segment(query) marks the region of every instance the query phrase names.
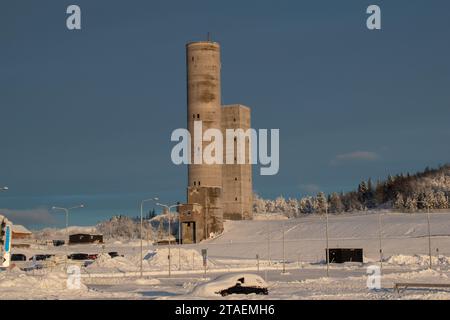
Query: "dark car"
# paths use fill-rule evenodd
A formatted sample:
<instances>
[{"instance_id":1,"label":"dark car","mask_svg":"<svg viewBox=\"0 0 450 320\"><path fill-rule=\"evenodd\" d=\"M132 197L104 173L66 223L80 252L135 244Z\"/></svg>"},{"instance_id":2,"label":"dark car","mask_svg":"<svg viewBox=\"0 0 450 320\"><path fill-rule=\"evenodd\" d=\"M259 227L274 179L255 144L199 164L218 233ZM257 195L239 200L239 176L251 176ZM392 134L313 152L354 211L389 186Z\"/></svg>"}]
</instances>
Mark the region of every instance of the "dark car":
<instances>
[{"instance_id":1,"label":"dark car","mask_svg":"<svg viewBox=\"0 0 450 320\"><path fill-rule=\"evenodd\" d=\"M53 246L58 247L56 246L61 246L65 244L65 241L63 240L53 240L52 243L53 241Z\"/></svg>"},{"instance_id":2,"label":"dark car","mask_svg":"<svg viewBox=\"0 0 450 320\"><path fill-rule=\"evenodd\" d=\"M73 253L75 254L68 255L68 259L75 260L89 260L89 255L84 253Z\"/></svg>"},{"instance_id":3,"label":"dark car","mask_svg":"<svg viewBox=\"0 0 450 320\"><path fill-rule=\"evenodd\" d=\"M112 258L119 257L120 255L119 256L118 252L108 252L109 256Z\"/></svg>"},{"instance_id":4,"label":"dark car","mask_svg":"<svg viewBox=\"0 0 450 320\"><path fill-rule=\"evenodd\" d=\"M221 296L226 296L230 294L250 294L252 293L260 295L268 295L268 290L267 288L249 287L243 286L239 284L237 284L233 287L229 288L225 290L220 291Z\"/></svg>"},{"instance_id":5,"label":"dark car","mask_svg":"<svg viewBox=\"0 0 450 320\"><path fill-rule=\"evenodd\" d=\"M195 296L208 296L212 292L225 296L232 294L251 294L268 295L268 286L266 282L259 276L254 274L234 274L230 275L225 275L218 278L209 282L199 285L194 289L193 294Z\"/></svg>"},{"instance_id":6,"label":"dark car","mask_svg":"<svg viewBox=\"0 0 450 320\"><path fill-rule=\"evenodd\" d=\"M11 261L26 261L26 256L23 254L12 254L11 257Z\"/></svg>"},{"instance_id":7,"label":"dark car","mask_svg":"<svg viewBox=\"0 0 450 320\"><path fill-rule=\"evenodd\" d=\"M28 259L30 260L34 260L34 257L36 261L42 261L46 260L51 257L55 255L45 254L38 254L33 256L32 257Z\"/></svg>"}]
</instances>

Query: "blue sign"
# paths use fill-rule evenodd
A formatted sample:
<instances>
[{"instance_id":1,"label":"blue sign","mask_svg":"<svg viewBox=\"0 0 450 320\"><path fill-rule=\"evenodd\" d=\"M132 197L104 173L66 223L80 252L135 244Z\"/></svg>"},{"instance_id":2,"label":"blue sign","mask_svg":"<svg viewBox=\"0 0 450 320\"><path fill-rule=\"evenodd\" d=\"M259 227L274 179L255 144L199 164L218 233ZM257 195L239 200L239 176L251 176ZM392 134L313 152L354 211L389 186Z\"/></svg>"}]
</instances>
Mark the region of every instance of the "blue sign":
<instances>
[{"instance_id":1,"label":"blue sign","mask_svg":"<svg viewBox=\"0 0 450 320\"><path fill-rule=\"evenodd\" d=\"M9 253L10 251L10 247L11 233L11 229L9 225L6 226L5 237L5 244L4 248L6 253Z\"/></svg>"}]
</instances>

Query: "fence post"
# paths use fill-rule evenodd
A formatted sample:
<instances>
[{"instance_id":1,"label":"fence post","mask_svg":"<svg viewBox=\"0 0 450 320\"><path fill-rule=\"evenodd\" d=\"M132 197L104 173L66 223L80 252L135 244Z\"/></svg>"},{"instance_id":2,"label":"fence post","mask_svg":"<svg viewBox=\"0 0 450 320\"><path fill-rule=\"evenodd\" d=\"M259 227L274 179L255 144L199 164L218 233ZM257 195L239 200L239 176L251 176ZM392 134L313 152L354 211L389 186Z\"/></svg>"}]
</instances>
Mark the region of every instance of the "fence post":
<instances>
[{"instance_id":1,"label":"fence post","mask_svg":"<svg viewBox=\"0 0 450 320\"><path fill-rule=\"evenodd\" d=\"M260 255L256 254L257 266L257 272L261 271L260 270L259 261L259 256Z\"/></svg>"}]
</instances>

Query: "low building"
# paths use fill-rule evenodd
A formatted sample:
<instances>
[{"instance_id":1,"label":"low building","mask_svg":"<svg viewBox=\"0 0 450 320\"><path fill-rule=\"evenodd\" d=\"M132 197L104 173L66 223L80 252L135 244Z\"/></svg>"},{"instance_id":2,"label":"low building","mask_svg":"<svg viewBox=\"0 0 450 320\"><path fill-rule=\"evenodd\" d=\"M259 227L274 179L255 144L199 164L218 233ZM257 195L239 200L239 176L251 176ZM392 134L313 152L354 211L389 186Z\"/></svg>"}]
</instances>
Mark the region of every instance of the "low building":
<instances>
[{"instance_id":1,"label":"low building","mask_svg":"<svg viewBox=\"0 0 450 320\"><path fill-rule=\"evenodd\" d=\"M28 230L28 229L21 225L17 225L13 224L12 227L12 247L17 248L29 248L30 246L30 240L32 236L32 232Z\"/></svg>"},{"instance_id":2,"label":"low building","mask_svg":"<svg viewBox=\"0 0 450 320\"><path fill-rule=\"evenodd\" d=\"M99 243L103 243L103 235L80 234L79 234L74 234L69 236L69 245L74 244L82 244Z\"/></svg>"},{"instance_id":3,"label":"low building","mask_svg":"<svg viewBox=\"0 0 450 320\"><path fill-rule=\"evenodd\" d=\"M32 235L32 232L28 230L28 229L21 225L14 225L16 224L12 225L12 238L13 240L18 239L30 239Z\"/></svg>"}]
</instances>

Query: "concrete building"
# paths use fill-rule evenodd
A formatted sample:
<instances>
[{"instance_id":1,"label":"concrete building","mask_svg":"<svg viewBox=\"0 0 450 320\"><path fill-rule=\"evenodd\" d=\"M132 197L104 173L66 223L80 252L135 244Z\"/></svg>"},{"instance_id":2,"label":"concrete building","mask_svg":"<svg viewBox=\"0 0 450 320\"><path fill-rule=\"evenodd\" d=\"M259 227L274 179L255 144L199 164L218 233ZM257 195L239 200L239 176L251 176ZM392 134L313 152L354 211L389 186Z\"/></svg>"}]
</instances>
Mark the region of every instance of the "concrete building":
<instances>
[{"instance_id":1,"label":"concrete building","mask_svg":"<svg viewBox=\"0 0 450 320\"><path fill-rule=\"evenodd\" d=\"M245 164L237 164L238 145L234 143L233 153L235 164L224 164L222 170L223 205L224 219L233 220L252 219L253 194L252 189L252 166L250 163L249 147L245 147ZM250 112L250 108L242 105L227 105L222 107L222 126L223 136L226 136L225 129L242 129L245 131L251 128L250 123L251 119ZM224 148L224 160L228 151Z\"/></svg>"},{"instance_id":2,"label":"concrete building","mask_svg":"<svg viewBox=\"0 0 450 320\"><path fill-rule=\"evenodd\" d=\"M252 167L249 161L249 154L246 154L246 164L194 164L195 157L201 155L204 149L210 142L205 140L202 146L196 149L193 138L191 144L191 160L193 164L189 165L188 172L187 203L179 207L181 225L182 243L195 243L207 238L212 234L222 233L223 229L223 219L252 219ZM250 128L250 108L238 104L234 105L222 106L221 97L221 65L220 46L217 42L205 41L191 42L186 45L187 83L187 126L192 138L196 133L194 129L195 121L202 121L202 134L208 129L216 129L221 131L225 137L225 129L236 129L240 128L246 130ZM224 156L227 151L224 144Z\"/></svg>"}]
</instances>

